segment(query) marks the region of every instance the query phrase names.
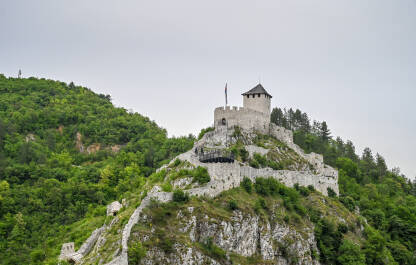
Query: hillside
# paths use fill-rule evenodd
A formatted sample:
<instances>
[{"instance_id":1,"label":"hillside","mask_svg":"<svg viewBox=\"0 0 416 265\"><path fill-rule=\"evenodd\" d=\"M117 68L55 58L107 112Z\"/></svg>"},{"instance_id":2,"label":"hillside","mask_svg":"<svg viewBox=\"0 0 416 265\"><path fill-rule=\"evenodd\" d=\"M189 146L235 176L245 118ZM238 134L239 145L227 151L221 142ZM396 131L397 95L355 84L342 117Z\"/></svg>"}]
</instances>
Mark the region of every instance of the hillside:
<instances>
[{"instance_id":1,"label":"hillside","mask_svg":"<svg viewBox=\"0 0 416 265\"><path fill-rule=\"evenodd\" d=\"M117 217L109 217L103 231L89 255L83 260L83 264L128 264L146 264L364 264L413 264L414 258L410 250L413 238L411 226L407 227L410 237L403 237L394 231L395 238L387 229L389 220L404 223L404 215L388 217L381 206L388 200L400 200L410 208L415 197L404 190L412 187L403 177L387 170L383 179L389 183L397 182L392 188L397 191L393 197L391 193L382 195L377 189L387 188L385 183L375 183L361 187L348 174L357 173L360 180L367 179L352 159L342 157L336 159L340 173L340 197L333 191L337 187L323 185L326 180L322 179L307 186L290 181L283 185L292 171L304 174L309 178L319 178L319 165L309 164L306 159L309 155L287 146L291 144L269 136L235 129L227 132L222 131L208 132L194 145L194 149L182 154L151 176L141 196L121 210ZM207 153L209 148L229 150L235 154L237 164L214 163L205 165L198 161L195 149L203 146ZM238 167L242 173L248 164L253 170L248 178L225 169L228 167ZM269 168L270 177L256 176L255 172L263 167ZM329 138L318 140L328 148L336 142ZM283 172L283 178L273 175L273 166L277 172ZM384 196L384 201L376 202L373 196L378 196L379 201ZM231 145L222 145L227 138ZM358 198L350 190L360 194ZM329 197L323 195L327 190ZM403 207L389 210L397 211Z\"/></svg>"},{"instance_id":2,"label":"hillside","mask_svg":"<svg viewBox=\"0 0 416 265\"><path fill-rule=\"evenodd\" d=\"M96 94L86 88L55 81L35 78L21 79L7 78L0 74L0 264L31 264L56 262L63 241L82 242L95 227L104 221L105 205L112 201L122 198L124 194L140 189L148 175L171 158L191 148L194 140L192 137L168 138L165 130L159 127L147 118L113 106L109 96Z\"/></svg>"},{"instance_id":3,"label":"hillside","mask_svg":"<svg viewBox=\"0 0 416 265\"><path fill-rule=\"evenodd\" d=\"M416 264L416 186L402 175L397 168L389 170L382 156L378 154L374 157L369 148L359 157L352 142L332 137L326 122L310 122L308 115L300 111L273 109L271 117L271 133L266 134L235 127L229 130L204 129L198 137L167 138L166 131L147 118L113 106L109 96L95 94L89 89L56 81L32 78L26 79L0 77L0 264L57 264L62 244L74 241L77 256L68 260L86 264L172 264ZM221 163L201 162L201 151L205 155L221 151ZM106 215L106 205L116 200L124 204L116 215Z\"/></svg>"}]
</instances>

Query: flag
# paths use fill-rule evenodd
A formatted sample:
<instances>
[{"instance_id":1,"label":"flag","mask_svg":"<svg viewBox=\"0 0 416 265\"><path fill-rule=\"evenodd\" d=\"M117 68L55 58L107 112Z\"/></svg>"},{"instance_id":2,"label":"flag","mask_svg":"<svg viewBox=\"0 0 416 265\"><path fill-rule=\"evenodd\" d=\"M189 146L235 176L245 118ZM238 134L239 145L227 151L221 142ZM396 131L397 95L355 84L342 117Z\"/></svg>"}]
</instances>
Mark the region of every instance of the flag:
<instances>
[{"instance_id":1,"label":"flag","mask_svg":"<svg viewBox=\"0 0 416 265\"><path fill-rule=\"evenodd\" d=\"M228 103L227 94L227 84L226 82L225 89L225 97L226 107Z\"/></svg>"}]
</instances>

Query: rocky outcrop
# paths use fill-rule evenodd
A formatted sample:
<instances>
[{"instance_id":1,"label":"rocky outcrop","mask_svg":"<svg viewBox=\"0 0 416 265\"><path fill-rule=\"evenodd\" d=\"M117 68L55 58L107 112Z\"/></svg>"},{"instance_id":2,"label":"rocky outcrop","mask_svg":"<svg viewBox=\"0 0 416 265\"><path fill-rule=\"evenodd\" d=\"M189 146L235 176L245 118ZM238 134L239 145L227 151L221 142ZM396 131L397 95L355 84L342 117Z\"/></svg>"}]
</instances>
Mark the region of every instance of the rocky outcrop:
<instances>
[{"instance_id":1,"label":"rocky outcrop","mask_svg":"<svg viewBox=\"0 0 416 265\"><path fill-rule=\"evenodd\" d=\"M28 142L35 141L35 135L31 133L30 133L25 137L25 141Z\"/></svg>"},{"instance_id":2,"label":"rocky outcrop","mask_svg":"<svg viewBox=\"0 0 416 265\"><path fill-rule=\"evenodd\" d=\"M121 204L117 201L112 202L111 204L107 205L107 216L112 216L116 215L117 212L122 208L122 204Z\"/></svg>"},{"instance_id":3,"label":"rocky outcrop","mask_svg":"<svg viewBox=\"0 0 416 265\"><path fill-rule=\"evenodd\" d=\"M320 264L312 253L319 253L315 241L312 224L302 228L302 233L300 233L293 227L275 220L268 220L256 215L245 213L241 211L235 211L230 220L226 220L205 215L197 215L192 207L188 207L186 212L179 212L176 218L179 223L178 231L187 235L192 242L205 242L208 238L212 240L214 244L228 253L233 253L245 257L260 256L262 260L275 264L280 264L284 265L293 264L311 264L316 265ZM205 254L201 254L197 248L193 247L186 247L179 243L175 244L173 253L167 254L156 246L148 251L146 257L143 259L142 264L179 264L178 261L182 264L219 264L214 260ZM152 238L142 235L137 239L144 243ZM144 216L139 221L144 223L153 221Z\"/></svg>"},{"instance_id":4,"label":"rocky outcrop","mask_svg":"<svg viewBox=\"0 0 416 265\"><path fill-rule=\"evenodd\" d=\"M76 135L76 143L75 145L77 150L82 153L83 151L84 153L84 149L85 149L83 144L82 141L82 134L79 132L77 132Z\"/></svg>"},{"instance_id":5,"label":"rocky outcrop","mask_svg":"<svg viewBox=\"0 0 416 265\"><path fill-rule=\"evenodd\" d=\"M93 154L101 150L101 144L97 143L93 144L92 144L88 146L86 152L89 154Z\"/></svg>"},{"instance_id":6,"label":"rocky outcrop","mask_svg":"<svg viewBox=\"0 0 416 265\"><path fill-rule=\"evenodd\" d=\"M221 265L217 261L205 255L201 252L193 248L189 247L179 244L175 244L174 247L177 251L173 254L167 254L163 251L157 248L151 249L147 251L147 257L141 263L145 265L164 264L173 264L196 265Z\"/></svg>"}]
</instances>

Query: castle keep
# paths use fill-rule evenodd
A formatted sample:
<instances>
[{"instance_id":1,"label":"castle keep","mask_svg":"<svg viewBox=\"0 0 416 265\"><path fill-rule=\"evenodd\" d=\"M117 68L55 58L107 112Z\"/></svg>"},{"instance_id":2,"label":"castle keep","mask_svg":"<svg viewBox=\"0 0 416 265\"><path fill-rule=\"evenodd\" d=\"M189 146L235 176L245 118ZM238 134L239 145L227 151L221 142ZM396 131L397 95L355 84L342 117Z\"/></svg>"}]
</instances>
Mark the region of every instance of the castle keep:
<instances>
[{"instance_id":1,"label":"castle keep","mask_svg":"<svg viewBox=\"0 0 416 265\"><path fill-rule=\"evenodd\" d=\"M216 129L223 126L231 127L238 126L243 129L249 130L254 128L258 131L265 133L269 132L270 118L270 109L272 96L267 92L261 84L259 84L244 94L242 94L243 98L243 107L229 106L216 108L214 112L214 125Z\"/></svg>"}]
</instances>

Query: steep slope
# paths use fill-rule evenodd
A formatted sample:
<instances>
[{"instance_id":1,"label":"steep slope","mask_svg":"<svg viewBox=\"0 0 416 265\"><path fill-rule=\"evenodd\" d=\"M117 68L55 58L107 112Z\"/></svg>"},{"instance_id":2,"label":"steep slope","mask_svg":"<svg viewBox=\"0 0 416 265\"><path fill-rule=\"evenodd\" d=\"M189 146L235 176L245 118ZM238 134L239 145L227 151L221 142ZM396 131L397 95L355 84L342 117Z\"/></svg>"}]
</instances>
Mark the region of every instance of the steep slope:
<instances>
[{"instance_id":1,"label":"steep slope","mask_svg":"<svg viewBox=\"0 0 416 265\"><path fill-rule=\"evenodd\" d=\"M415 199L409 192L413 185L393 171L386 171L381 183L360 187L353 178L365 179L355 163L347 158L336 158L336 164L340 170L341 196L338 198L338 172L322 162L322 157L313 153L305 154L292 140L291 132L275 126L269 136L250 131L243 131L238 128L223 130L219 127L214 131L204 130L205 134L194 146L192 150L178 156L150 177L139 197L133 195L134 201L121 210L120 216L108 217L106 232L101 235L89 254L81 260L82 264L297 264L414 264L414 257L407 248L411 249L414 238L412 233L412 214L390 204L385 209L393 213L392 221L398 221L400 226L388 226L394 233L385 233L381 230L387 221L382 210L369 210L369 205L381 207L376 200L401 199L410 210ZM384 198L374 188L388 191ZM365 199L358 202L359 197L357 190L361 191ZM384 183L396 183L389 189ZM327 139L321 142L329 145L333 143ZM411 237L403 238L402 231ZM208 159L213 154L216 161ZM359 215L363 208L365 217ZM408 224L403 222L408 214ZM230 163L233 156L237 161Z\"/></svg>"},{"instance_id":2,"label":"steep slope","mask_svg":"<svg viewBox=\"0 0 416 265\"><path fill-rule=\"evenodd\" d=\"M200 196L208 198L216 197L223 192L239 186L244 181L255 182L257 188L263 186L263 195L271 195L276 196L281 193L287 196L287 202L289 209L295 207L305 218L306 214L305 208L299 202L298 193L287 188L278 182L280 181L289 186L295 186L300 189L306 194L316 189L325 194L331 190L335 195L338 191L337 172L328 166L323 165L322 158L315 154L305 154L289 140L291 134L276 127L276 134L281 140L276 139L272 136L262 135L253 131L245 131L238 128L230 129L219 128L205 134L202 139L197 142L192 150L180 155L169 164L161 168L159 172L150 177L147 188L152 190L143 199L140 205L131 216L127 224L119 232L102 235L96 240L98 242L89 256L79 261L75 253L67 259L88 264L93 263L128 264L128 244L132 231L143 218L143 211L147 211L147 206L154 207L154 200L165 202L177 199L171 189L182 190L175 195L186 198L190 195ZM317 257L312 257L311 250L318 254L313 232L313 226L310 221L301 222L301 216L294 217L298 222L304 224L297 232L285 225L277 226L276 219L269 216L265 222L259 223L260 216L240 213L237 217L228 216L226 220L232 219L237 227L244 227L244 231L240 231L217 216L215 223L222 223L221 227L213 228L211 235L222 235L221 229L236 230L224 238L211 239L222 247L229 245L235 240L239 243L245 237L248 241L236 247L238 251L229 246L227 250L242 257L261 256L260 260L273 260L275 256L280 250L276 249L272 243L273 239L283 244L277 236L282 229L289 233L288 237L299 247L291 246L293 252L302 251L302 262L311 262ZM212 260L196 250L190 249L186 250L182 247L173 260L163 258L158 249L154 250L156 256L163 259L148 262L175 263L179 259L187 258L189 263L201 264L202 260L207 260L213 264L227 262L227 259L219 260ZM230 163L200 162L201 158L209 154L223 154L232 152L239 160ZM201 223L195 223L197 219L201 222L200 218L190 215L191 223L182 224L195 232L196 226L200 229ZM193 242L201 244L210 237L206 234L198 235L189 235ZM100 243L109 240L105 237L111 236L113 244L110 251ZM279 208L279 202L272 201L270 206L273 211ZM257 251L259 242L263 242L263 250ZM268 238L257 238L262 233L267 233ZM183 227L175 227L180 231L184 231ZM147 240L153 231L147 232ZM264 169L251 167L250 165L258 167L264 166ZM277 169L268 168L269 164ZM245 208L249 208L254 205L246 205ZM109 225L104 229L111 230ZM288 169L303 169L302 171ZM283 211L284 216L290 216ZM305 187L299 188L299 184ZM260 188L257 192L262 193ZM276 230L272 232L271 227ZM300 237L301 233L305 238Z\"/></svg>"}]
</instances>

